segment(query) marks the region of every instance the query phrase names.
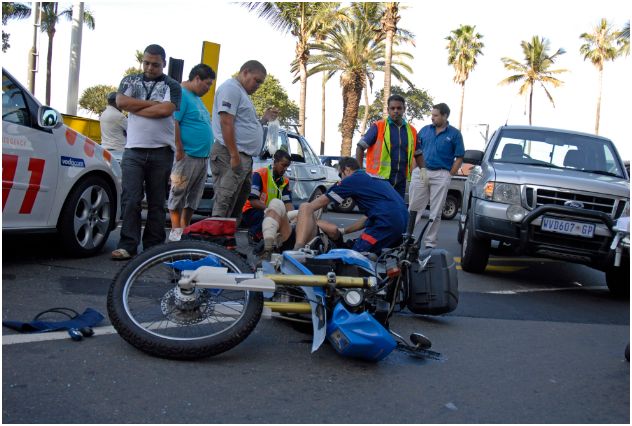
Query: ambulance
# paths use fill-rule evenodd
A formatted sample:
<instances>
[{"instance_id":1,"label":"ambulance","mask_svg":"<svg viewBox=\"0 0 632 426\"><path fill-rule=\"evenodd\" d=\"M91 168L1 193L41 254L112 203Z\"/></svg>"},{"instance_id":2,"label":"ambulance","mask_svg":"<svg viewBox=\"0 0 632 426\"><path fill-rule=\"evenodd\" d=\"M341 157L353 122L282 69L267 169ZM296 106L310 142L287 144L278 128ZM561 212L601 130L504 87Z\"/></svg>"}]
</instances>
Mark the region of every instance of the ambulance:
<instances>
[{"instance_id":1,"label":"ambulance","mask_svg":"<svg viewBox=\"0 0 632 426\"><path fill-rule=\"evenodd\" d=\"M61 244L71 256L83 257L97 254L101 251L111 232L117 225L121 207L121 167L110 153L92 140L64 125L62 115L53 108L41 105L12 75L3 68L2 80L2 233L45 232L54 232L58 234Z\"/></svg>"}]
</instances>

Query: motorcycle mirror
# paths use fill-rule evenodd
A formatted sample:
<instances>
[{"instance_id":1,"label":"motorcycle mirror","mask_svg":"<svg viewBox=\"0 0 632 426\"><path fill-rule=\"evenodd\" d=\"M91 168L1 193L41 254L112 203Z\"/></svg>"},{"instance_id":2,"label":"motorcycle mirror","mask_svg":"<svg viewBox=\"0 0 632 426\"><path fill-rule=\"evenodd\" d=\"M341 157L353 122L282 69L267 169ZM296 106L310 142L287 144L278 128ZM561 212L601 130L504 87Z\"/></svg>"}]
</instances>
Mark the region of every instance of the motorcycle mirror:
<instances>
[{"instance_id":1,"label":"motorcycle mirror","mask_svg":"<svg viewBox=\"0 0 632 426\"><path fill-rule=\"evenodd\" d=\"M415 347L422 349L429 349L432 345L431 341L425 336L419 333L412 333L410 336L410 340Z\"/></svg>"}]
</instances>

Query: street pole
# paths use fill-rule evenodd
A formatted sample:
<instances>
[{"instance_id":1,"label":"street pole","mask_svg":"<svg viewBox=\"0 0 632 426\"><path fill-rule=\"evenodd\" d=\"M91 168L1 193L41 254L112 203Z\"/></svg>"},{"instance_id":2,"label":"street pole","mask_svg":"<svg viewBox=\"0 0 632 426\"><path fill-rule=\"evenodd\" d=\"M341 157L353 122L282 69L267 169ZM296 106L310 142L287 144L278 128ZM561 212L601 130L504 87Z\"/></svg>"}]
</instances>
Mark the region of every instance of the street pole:
<instances>
[{"instance_id":1,"label":"street pole","mask_svg":"<svg viewBox=\"0 0 632 426\"><path fill-rule=\"evenodd\" d=\"M38 62L38 39L40 31L41 14L40 13L40 2L33 2L32 13L33 11L33 43L31 49L29 50L28 67L28 88L33 95L35 91L35 84Z\"/></svg>"},{"instance_id":2,"label":"street pole","mask_svg":"<svg viewBox=\"0 0 632 426\"><path fill-rule=\"evenodd\" d=\"M82 37L84 6L84 2L77 2L73 4L72 23L72 30L71 37L68 82L67 105L66 109L68 115L77 115L78 92L78 88L80 69L80 64Z\"/></svg>"}]
</instances>

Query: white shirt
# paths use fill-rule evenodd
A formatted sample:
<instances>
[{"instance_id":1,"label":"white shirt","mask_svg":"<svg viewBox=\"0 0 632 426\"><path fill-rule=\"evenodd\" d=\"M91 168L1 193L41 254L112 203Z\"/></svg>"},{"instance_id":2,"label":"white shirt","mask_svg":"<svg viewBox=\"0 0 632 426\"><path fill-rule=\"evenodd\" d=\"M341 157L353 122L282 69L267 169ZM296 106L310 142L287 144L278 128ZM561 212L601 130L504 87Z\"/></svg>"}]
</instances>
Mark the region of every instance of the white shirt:
<instances>
[{"instance_id":1,"label":"white shirt","mask_svg":"<svg viewBox=\"0 0 632 426\"><path fill-rule=\"evenodd\" d=\"M126 137L125 132L127 129L127 117L117 109L109 105L108 104L100 117L101 141L102 146L107 149L119 151L123 151L126 143Z\"/></svg>"}]
</instances>

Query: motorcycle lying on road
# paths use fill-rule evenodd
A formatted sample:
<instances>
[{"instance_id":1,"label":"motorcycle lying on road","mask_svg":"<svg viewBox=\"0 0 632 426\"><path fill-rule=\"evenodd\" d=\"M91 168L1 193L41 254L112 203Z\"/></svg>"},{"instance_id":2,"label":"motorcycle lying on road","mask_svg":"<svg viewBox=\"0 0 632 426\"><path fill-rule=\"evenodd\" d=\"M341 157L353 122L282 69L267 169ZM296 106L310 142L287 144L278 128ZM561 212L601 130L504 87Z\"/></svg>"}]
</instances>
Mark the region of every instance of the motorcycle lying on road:
<instances>
[{"instance_id":1,"label":"motorcycle lying on road","mask_svg":"<svg viewBox=\"0 0 632 426\"><path fill-rule=\"evenodd\" d=\"M313 334L312 353L327 339L341 355L377 361L398 349L420 358L443 359L441 354L430 350L431 341L420 333L412 333L409 342L389 328L389 320L393 313L406 307L415 314L437 315L453 311L458 303L458 285L454 260L444 249L420 249L420 242L428 223L416 240L413 234L416 212L411 212L409 225L400 246L385 250L374 260L350 249L334 249L321 254L310 245L303 249L276 254L254 272L240 256L218 245L197 241L180 241L151 248L131 260L119 271L109 290L107 303L109 318L121 337L137 348L154 356L176 359L195 359L220 354L238 345L254 330L264 309L286 315L296 314L311 315Z\"/></svg>"}]
</instances>

